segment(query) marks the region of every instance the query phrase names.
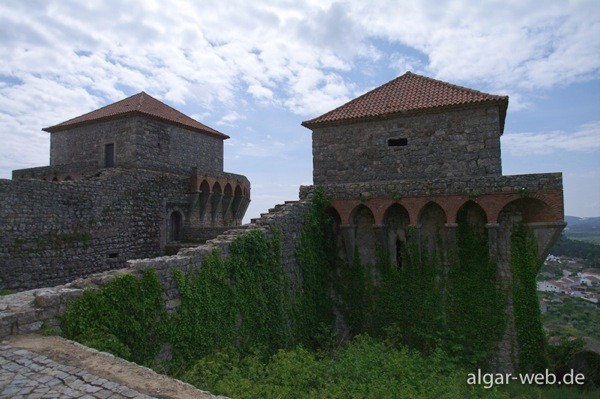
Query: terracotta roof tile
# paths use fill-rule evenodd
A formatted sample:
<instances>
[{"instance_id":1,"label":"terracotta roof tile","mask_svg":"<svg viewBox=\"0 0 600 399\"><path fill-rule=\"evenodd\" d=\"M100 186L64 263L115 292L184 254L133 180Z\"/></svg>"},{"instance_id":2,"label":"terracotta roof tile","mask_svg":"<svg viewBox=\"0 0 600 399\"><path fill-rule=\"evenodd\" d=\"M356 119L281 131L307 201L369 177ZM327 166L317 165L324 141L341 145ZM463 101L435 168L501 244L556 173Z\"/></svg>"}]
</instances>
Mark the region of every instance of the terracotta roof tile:
<instances>
[{"instance_id":1,"label":"terracotta roof tile","mask_svg":"<svg viewBox=\"0 0 600 399\"><path fill-rule=\"evenodd\" d=\"M68 129L77 126L119 117L129 115L143 115L157 119L189 129L213 135L225 139L230 137L209 127L193 119L171 107L143 92L137 94L99 109L61 123L50 127L44 128L43 130L51 133Z\"/></svg>"},{"instance_id":2,"label":"terracotta roof tile","mask_svg":"<svg viewBox=\"0 0 600 399\"><path fill-rule=\"evenodd\" d=\"M351 122L383 117L389 117L404 113L409 113L456 106L466 104L482 103L487 102L501 104L501 128L503 129L505 115L508 104L508 97L489 94L418 75L407 71L405 74L339 107L316 118L302 122L303 126L310 128L323 125L336 124L343 122Z\"/></svg>"}]
</instances>

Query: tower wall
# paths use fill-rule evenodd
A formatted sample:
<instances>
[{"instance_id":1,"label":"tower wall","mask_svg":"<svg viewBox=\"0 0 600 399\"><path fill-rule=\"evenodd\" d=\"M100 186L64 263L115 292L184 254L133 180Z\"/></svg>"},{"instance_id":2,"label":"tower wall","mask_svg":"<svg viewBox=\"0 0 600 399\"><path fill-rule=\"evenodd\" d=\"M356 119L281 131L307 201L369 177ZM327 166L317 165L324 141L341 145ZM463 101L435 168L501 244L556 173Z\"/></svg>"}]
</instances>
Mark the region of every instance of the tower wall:
<instances>
[{"instance_id":1,"label":"tower wall","mask_svg":"<svg viewBox=\"0 0 600 399\"><path fill-rule=\"evenodd\" d=\"M114 165L125 168L136 168L165 171L177 173L189 173L193 167L211 174L223 172L223 139L215 136L187 129L142 116L127 116L122 118L89 124L51 133L50 165L55 167L72 165L87 164L99 168L105 167L105 153L107 144L114 144Z\"/></svg>"},{"instance_id":2,"label":"tower wall","mask_svg":"<svg viewBox=\"0 0 600 399\"><path fill-rule=\"evenodd\" d=\"M442 178L501 175L500 142L500 117L498 105L480 105L429 113L334 126L318 127L313 129L313 175L315 184L319 185L407 179Z\"/></svg>"}]
</instances>

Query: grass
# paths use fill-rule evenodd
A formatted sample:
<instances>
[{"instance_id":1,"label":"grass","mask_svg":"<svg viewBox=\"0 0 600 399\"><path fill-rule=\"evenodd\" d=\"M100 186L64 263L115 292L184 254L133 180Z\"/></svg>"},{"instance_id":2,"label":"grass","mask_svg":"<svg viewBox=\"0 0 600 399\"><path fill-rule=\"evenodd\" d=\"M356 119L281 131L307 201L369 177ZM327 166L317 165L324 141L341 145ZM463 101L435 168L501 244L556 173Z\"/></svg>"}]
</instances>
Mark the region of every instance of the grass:
<instances>
[{"instance_id":1,"label":"grass","mask_svg":"<svg viewBox=\"0 0 600 399\"><path fill-rule=\"evenodd\" d=\"M595 304L587 302L577 298L567 298L563 303L551 302L547 302L547 313L542 314L542 321L544 326L548 331L550 336L556 335L560 337L567 338L570 336L580 337L589 336L600 341L600 307Z\"/></svg>"},{"instance_id":2,"label":"grass","mask_svg":"<svg viewBox=\"0 0 600 399\"><path fill-rule=\"evenodd\" d=\"M10 295L11 294L15 293L15 291L3 289L4 290L0 290L0 296Z\"/></svg>"},{"instance_id":3,"label":"grass","mask_svg":"<svg viewBox=\"0 0 600 399\"><path fill-rule=\"evenodd\" d=\"M588 242L593 244L600 245L600 235L594 235L590 236L569 236L569 238L574 240Z\"/></svg>"},{"instance_id":4,"label":"grass","mask_svg":"<svg viewBox=\"0 0 600 399\"><path fill-rule=\"evenodd\" d=\"M541 387L529 385L525 385L518 383L513 383L500 387L500 391L508 394L510 398L521 399L600 399L600 389L597 388L589 390L580 389L573 386L545 386Z\"/></svg>"}]
</instances>

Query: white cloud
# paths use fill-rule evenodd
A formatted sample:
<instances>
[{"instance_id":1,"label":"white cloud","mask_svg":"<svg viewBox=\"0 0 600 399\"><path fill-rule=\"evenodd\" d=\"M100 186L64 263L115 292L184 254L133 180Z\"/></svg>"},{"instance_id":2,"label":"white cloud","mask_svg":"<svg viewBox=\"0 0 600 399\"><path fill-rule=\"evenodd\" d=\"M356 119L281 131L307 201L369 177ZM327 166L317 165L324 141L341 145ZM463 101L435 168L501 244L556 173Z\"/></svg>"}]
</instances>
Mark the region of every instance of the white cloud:
<instances>
[{"instance_id":1,"label":"white cloud","mask_svg":"<svg viewBox=\"0 0 600 399\"><path fill-rule=\"evenodd\" d=\"M273 91L259 84L252 84L248 86L247 92L251 94L253 97L259 101L265 101L272 100L274 96L274 95Z\"/></svg>"},{"instance_id":2,"label":"white cloud","mask_svg":"<svg viewBox=\"0 0 600 399\"><path fill-rule=\"evenodd\" d=\"M217 123L219 125L231 126L235 126L237 121L246 119L247 118L243 115L235 111L230 111L220 119Z\"/></svg>"},{"instance_id":3,"label":"white cloud","mask_svg":"<svg viewBox=\"0 0 600 399\"><path fill-rule=\"evenodd\" d=\"M506 133L502 138L502 148L511 154L517 156L543 155L566 151L575 152L588 152L595 151L600 149L600 121L581 126L579 130L571 133L559 131L536 133Z\"/></svg>"},{"instance_id":4,"label":"white cloud","mask_svg":"<svg viewBox=\"0 0 600 399\"><path fill-rule=\"evenodd\" d=\"M378 35L416 49L429 57L428 71L439 78L454 81L472 82L480 81L491 87L506 86L516 87L523 90L546 88L599 76L600 54L600 22L597 2L593 0L570 2L546 2L542 5L537 1L488 2L442 1L436 0L399 2L391 0L374 2L353 2L358 11L354 13L361 16L361 27L372 35Z\"/></svg>"},{"instance_id":5,"label":"white cloud","mask_svg":"<svg viewBox=\"0 0 600 399\"><path fill-rule=\"evenodd\" d=\"M461 1L422 1L284 2L206 2L201 5L178 0L166 8L159 2L120 3L97 0L85 2L42 2L6 1L0 4L0 32L3 38L0 48L0 74L17 79L33 77L54 82L69 90L84 90L90 93L87 102L102 103L124 97L123 86L135 91L145 90L176 104L193 102L210 109L216 101L234 110L240 93L249 93L258 101L282 105L303 116L313 116L345 101L364 89L355 87L344 74L360 67L361 60L376 61L383 55L370 39L379 38L417 50L425 56L426 62L404 53L393 54L391 67L402 72L408 69L458 83L477 82L490 89L505 89L517 95L535 88L545 88L600 76L600 24L594 1L539 5L536 1L507 2L500 7L495 3L473 4ZM24 81L18 85L24 92L30 88Z\"/></svg>"},{"instance_id":6,"label":"white cloud","mask_svg":"<svg viewBox=\"0 0 600 399\"><path fill-rule=\"evenodd\" d=\"M280 141L270 140L262 140L259 142L241 142L235 139L231 139L226 142L226 146L228 147L228 153L235 157L244 158L286 159L289 153L294 151L294 146L292 142L287 144Z\"/></svg>"}]
</instances>

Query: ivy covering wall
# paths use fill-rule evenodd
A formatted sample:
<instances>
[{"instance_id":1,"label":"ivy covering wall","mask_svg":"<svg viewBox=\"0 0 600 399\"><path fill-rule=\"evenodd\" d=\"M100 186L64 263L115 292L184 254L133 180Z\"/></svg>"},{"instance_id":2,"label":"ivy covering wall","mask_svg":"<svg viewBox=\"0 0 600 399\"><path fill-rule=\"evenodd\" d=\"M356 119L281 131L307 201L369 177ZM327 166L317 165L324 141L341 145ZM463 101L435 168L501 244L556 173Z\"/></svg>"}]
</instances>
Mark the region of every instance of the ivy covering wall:
<instances>
[{"instance_id":1,"label":"ivy covering wall","mask_svg":"<svg viewBox=\"0 0 600 399\"><path fill-rule=\"evenodd\" d=\"M457 231L457 258L448 272L447 319L451 345L448 349L449 353L456 355L464 361L473 365L482 366L486 365L497 350L497 344L501 339L505 328L507 299L498 276L498 265L494 260L490 259L488 235L475 230L466 223L459 223Z\"/></svg>"},{"instance_id":2,"label":"ivy covering wall","mask_svg":"<svg viewBox=\"0 0 600 399\"><path fill-rule=\"evenodd\" d=\"M360 320L361 323L349 322L352 334L368 333L375 336L385 337L393 332L400 343L428 352L440 347L464 363L485 368L496 349L504 329L506 298L499 282L496 263L490 260L487 238L469 230L468 226L459 226L457 233L457 250L454 256L423 251L413 228L409 234L409 241L402 251L401 267L390 263L388 254L378 252L376 265L360 265L356 256L353 264L346 266L353 277L346 289L342 289L342 297L349 302L341 308L349 320ZM372 275L381 275L381 282L373 281ZM370 272L375 267L376 273Z\"/></svg>"},{"instance_id":3,"label":"ivy covering wall","mask_svg":"<svg viewBox=\"0 0 600 399\"><path fill-rule=\"evenodd\" d=\"M316 189L297 247L298 275L290 276L284 272L281 263L281 238L276 231L268 235L256 229L240 236L230 247L229 256L223 259L216 250L188 274L174 271L181 295L181 304L173 315L167 315L162 305L162 289L154 271L148 270L140 279L127 275L118 278L100 290L88 291L68 308L61 327L67 337L146 365L166 368L171 374L180 375L199 359L233 350L237 353L259 355L266 359L281 349L290 349L301 343L307 349L327 349L335 343L334 325L347 325L350 335L367 334L429 353L441 349L466 366L487 367L504 331L507 299L498 277L496 263L490 258L487 238L461 222L456 233L457 250L434 254L420 249L429 247L419 241L417 232L412 227L407 233L408 240L402 249L401 262L392 265L389 254L378 247L376 264L362 265L357 252L349 265L338 257L329 200ZM544 365L544 342L535 292L536 257L526 233L526 228L514 230L512 237L513 294L517 334L520 347L519 362L523 370L537 370Z\"/></svg>"},{"instance_id":4,"label":"ivy covering wall","mask_svg":"<svg viewBox=\"0 0 600 399\"><path fill-rule=\"evenodd\" d=\"M548 361L545 335L543 331L536 287L536 277L542 262L538 259L535 239L530 231L522 223L514 226L511 235L511 264L512 282L511 289L513 297L513 310L518 344L519 348L518 358L519 372L540 372L548 367Z\"/></svg>"},{"instance_id":5,"label":"ivy covering wall","mask_svg":"<svg viewBox=\"0 0 600 399\"><path fill-rule=\"evenodd\" d=\"M258 230L252 230L236 239L230 246L228 258L222 258L216 250L206 258L203 263L185 275L179 270L174 271L180 292L181 304L172 315L167 316L162 306L162 288L153 270L146 271L141 279L128 275L118 277L101 289L86 291L82 297L70 305L62 321L62 328L65 336L101 350L105 350L145 365L157 366L154 362L161 348L168 344L170 356L166 366L172 373L178 375L197 359L230 347L244 353L259 349L266 355L273 354L277 349L290 347L299 342L310 348L318 348L331 332L333 318L330 294L330 272L332 231L328 211L328 200L318 191L307 215L297 254L300 267L298 280L302 282L293 292L289 276L283 273L281 262L281 238L277 232L272 232L270 237Z\"/></svg>"}]
</instances>

